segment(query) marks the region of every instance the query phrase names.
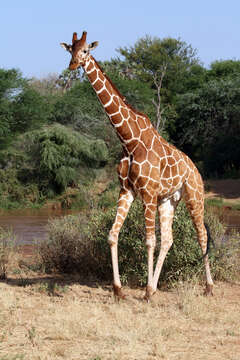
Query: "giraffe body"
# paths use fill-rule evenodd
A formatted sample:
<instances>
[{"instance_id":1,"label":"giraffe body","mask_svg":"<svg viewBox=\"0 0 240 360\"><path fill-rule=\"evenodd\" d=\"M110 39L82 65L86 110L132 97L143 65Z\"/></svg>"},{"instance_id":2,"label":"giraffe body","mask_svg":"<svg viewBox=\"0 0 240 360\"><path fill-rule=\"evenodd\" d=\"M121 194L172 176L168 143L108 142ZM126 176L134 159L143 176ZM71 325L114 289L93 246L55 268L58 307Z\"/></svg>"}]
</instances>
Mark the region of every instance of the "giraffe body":
<instances>
[{"instance_id":1,"label":"giraffe body","mask_svg":"<svg viewBox=\"0 0 240 360\"><path fill-rule=\"evenodd\" d=\"M204 188L202 179L197 169L191 160L186 155L163 139L153 126L147 116L133 109L102 70L94 58L88 52L95 47L97 43L86 45L86 34L84 31L80 41L74 32L72 45L61 44L63 47L71 53L72 57L69 68L74 69L81 65L85 71L119 138L123 146L124 156L118 167L118 173L121 186L119 197L116 217L109 235L108 241L111 249L114 283L114 292L116 296L123 297L118 266L118 239L119 233L131 205L137 194L143 199L146 231L146 244L148 252L148 282L145 296L147 300L156 291L159 277L166 255L172 244L172 224L175 209L182 196L185 200L198 234L198 240L204 255L207 283L207 291L211 293L213 284L210 272L207 250L207 234L204 224ZM153 268L153 254L156 243L155 230L155 216L158 209L161 232L161 250L154 270Z\"/></svg>"}]
</instances>

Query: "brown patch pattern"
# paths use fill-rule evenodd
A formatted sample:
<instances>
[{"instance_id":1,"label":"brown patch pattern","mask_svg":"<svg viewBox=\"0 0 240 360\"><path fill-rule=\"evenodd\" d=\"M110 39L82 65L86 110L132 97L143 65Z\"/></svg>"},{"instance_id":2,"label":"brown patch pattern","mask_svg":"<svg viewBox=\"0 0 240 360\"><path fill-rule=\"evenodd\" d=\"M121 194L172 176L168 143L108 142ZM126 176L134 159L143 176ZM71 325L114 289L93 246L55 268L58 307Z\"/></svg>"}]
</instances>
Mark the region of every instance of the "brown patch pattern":
<instances>
[{"instance_id":1,"label":"brown patch pattern","mask_svg":"<svg viewBox=\"0 0 240 360\"><path fill-rule=\"evenodd\" d=\"M121 286L118 267L117 245L119 233L135 195L139 193L142 198L145 210L146 234L146 243L148 251L148 289L156 290L159 277L165 257L172 243L172 226L174 211L180 199L183 195L187 205L198 234L198 240L204 254L207 247L207 235L203 220L204 214L204 202L203 183L200 175L196 167L188 157L161 137L153 127L148 117L132 108L111 81L91 55L82 55L86 46L86 35L84 32L82 38L77 42L74 34L74 44L78 45L71 62L83 66L90 81L112 124L116 130L117 134L123 145L125 156L120 163L118 170L121 187L116 218L109 235L109 243L111 247L115 292L116 296ZM158 207L161 229L161 248L154 273L153 270L153 254L156 241L155 236L155 215ZM208 289L213 284L209 268L208 257L204 257ZM147 290L147 298L150 292Z\"/></svg>"}]
</instances>

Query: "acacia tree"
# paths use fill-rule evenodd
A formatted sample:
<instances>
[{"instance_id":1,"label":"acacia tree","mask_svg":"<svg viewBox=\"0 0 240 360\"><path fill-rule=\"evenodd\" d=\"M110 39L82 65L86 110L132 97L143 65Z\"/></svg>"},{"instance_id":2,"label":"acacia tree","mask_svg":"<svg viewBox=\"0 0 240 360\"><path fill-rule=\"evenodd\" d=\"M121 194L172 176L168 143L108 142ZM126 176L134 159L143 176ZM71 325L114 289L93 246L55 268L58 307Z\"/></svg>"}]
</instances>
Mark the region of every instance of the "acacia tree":
<instances>
[{"instance_id":1,"label":"acacia tree","mask_svg":"<svg viewBox=\"0 0 240 360\"><path fill-rule=\"evenodd\" d=\"M148 83L151 88L155 89L155 96L152 100L156 110L156 127L162 132L166 125L166 120L170 118L174 119L176 114L173 107L175 94L184 92L184 84L188 77L190 69L194 66L199 65L199 61L196 55L196 51L189 45L179 39L168 38L160 39L156 37L153 38L147 35L136 42L134 46L129 47L119 48L118 51L125 59L127 65L131 67L131 73L140 80Z\"/></svg>"},{"instance_id":2,"label":"acacia tree","mask_svg":"<svg viewBox=\"0 0 240 360\"><path fill-rule=\"evenodd\" d=\"M68 90L72 88L73 84L78 80L83 80L84 76L82 72L81 68L79 68L75 70L69 70L68 68L64 70L63 70L59 77L56 81L57 84L59 85L63 92L64 93Z\"/></svg>"}]
</instances>

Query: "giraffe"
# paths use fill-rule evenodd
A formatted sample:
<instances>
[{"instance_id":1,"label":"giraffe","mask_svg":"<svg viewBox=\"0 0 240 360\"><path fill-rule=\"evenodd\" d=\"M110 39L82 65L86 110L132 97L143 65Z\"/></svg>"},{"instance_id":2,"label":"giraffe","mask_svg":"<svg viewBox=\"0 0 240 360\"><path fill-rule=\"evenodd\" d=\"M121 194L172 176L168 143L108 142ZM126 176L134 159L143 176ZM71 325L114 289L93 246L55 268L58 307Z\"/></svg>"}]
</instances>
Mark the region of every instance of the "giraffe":
<instances>
[{"instance_id":1,"label":"giraffe","mask_svg":"<svg viewBox=\"0 0 240 360\"><path fill-rule=\"evenodd\" d=\"M213 282L211 275L208 256L208 235L204 223L204 188L201 176L197 169L188 156L162 138L153 126L146 115L137 111L130 105L101 68L90 52L97 47L98 41L87 45L86 38L87 34L84 30L81 38L77 39L77 33L73 32L72 44L61 43L62 47L69 52L72 56L69 66L69 70L74 70L81 66L84 70L123 146L123 157L118 167L118 173L121 186L118 201L116 217L109 234L108 241L110 246L113 272L113 287L114 295L118 298L125 298L121 285L118 264L118 241L119 233L133 201L137 195L141 197L144 208L147 253L148 257L148 276L146 290L144 298L149 301L152 295L156 292L159 278L165 258L173 242L172 227L174 212L181 198L185 200L188 209L197 232L199 244L202 250L206 275L206 294L212 294ZM160 250L155 267L153 265L156 241L155 230L155 220L157 210L159 218L161 231L161 243Z\"/></svg>"}]
</instances>

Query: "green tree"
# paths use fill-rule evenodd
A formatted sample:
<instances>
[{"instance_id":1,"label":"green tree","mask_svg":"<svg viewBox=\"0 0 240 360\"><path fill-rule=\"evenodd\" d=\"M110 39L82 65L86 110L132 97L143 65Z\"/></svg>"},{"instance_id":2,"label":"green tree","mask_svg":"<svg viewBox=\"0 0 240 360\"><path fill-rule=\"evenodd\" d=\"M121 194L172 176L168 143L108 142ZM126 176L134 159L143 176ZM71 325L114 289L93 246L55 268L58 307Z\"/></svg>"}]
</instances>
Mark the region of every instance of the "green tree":
<instances>
[{"instance_id":1,"label":"green tree","mask_svg":"<svg viewBox=\"0 0 240 360\"><path fill-rule=\"evenodd\" d=\"M177 105L178 118L175 132L172 136L177 144L196 161L205 160L205 172L209 175L211 174L222 175L226 172L231 172L233 169L240 170L240 154L238 145L240 137L240 76L233 78L228 77L224 79L208 81L196 91L178 96Z\"/></svg>"},{"instance_id":2,"label":"green tree","mask_svg":"<svg viewBox=\"0 0 240 360\"><path fill-rule=\"evenodd\" d=\"M200 67L198 58L196 56L196 51L189 45L179 39L169 38L162 39L155 37L153 38L147 35L143 38L140 38L133 46L129 47L119 48L118 50L125 59L127 67L131 69L131 74L141 81L148 83L151 88L155 90L155 95L152 100L155 108L155 120L153 121L158 130L162 131L174 123L176 116L174 105L176 94L184 92L186 85L191 85L189 78L189 73L194 66Z\"/></svg>"},{"instance_id":3,"label":"green tree","mask_svg":"<svg viewBox=\"0 0 240 360\"><path fill-rule=\"evenodd\" d=\"M96 168L105 165L108 159L108 151L105 143L101 140L97 140L86 137L71 129L59 124L55 124L25 134L22 140L28 159L22 167L19 177L23 181L31 181L37 183L41 191L45 193L50 189L55 193L60 193L68 186L77 183L79 178L79 169L82 167Z\"/></svg>"},{"instance_id":4,"label":"green tree","mask_svg":"<svg viewBox=\"0 0 240 360\"><path fill-rule=\"evenodd\" d=\"M25 84L26 80L23 79L20 71L16 69L13 69L7 70L0 68L0 98L1 100L5 99L10 100L20 91L21 91L23 85Z\"/></svg>"},{"instance_id":5,"label":"green tree","mask_svg":"<svg viewBox=\"0 0 240 360\"><path fill-rule=\"evenodd\" d=\"M25 86L25 81L22 77L21 72L15 69L8 70L0 69L0 136L1 148L6 146L10 140L12 128L12 124L14 113L13 115L14 105L14 100L17 95L22 91L24 84Z\"/></svg>"},{"instance_id":6,"label":"green tree","mask_svg":"<svg viewBox=\"0 0 240 360\"><path fill-rule=\"evenodd\" d=\"M16 96L13 102L13 118L11 122L11 128L13 132L25 132L32 129L37 128L44 124L48 123L48 121L51 117L51 108L48 103L47 98L41 95L35 90L29 86L25 86L21 92Z\"/></svg>"},{"instance_id":7,"label":"green tree","mask_svg":"<svg viewBox=\"0 0 240 360\"><path fill-rule=\"evenodd\" d=\"M135 46L120 48L118 50L133 70L135 75L142 80L149 82L153 87L154 85L153 81L155 76L162 72L165 67L167 68L166 74L164 78L164 84L165 92L169 91L182 92L184 86L181 82L185 75L193 65L199 64L199 60L196 56L196 51L189 45L179 39L167 38L162 39L154 37L147 36L139 39L134 45Z\"/></svg>"},{"instance_id":8,"label":"green tree","mask_svg":"<svg viewBox=\"0 0 240 360\"><path fill-rule=\"evenodd\" d=\"M228 77L239 77L240 71L240 61L234 60L223 60L219 61L216 61L211 64L210 69L207 74L207 75L210 80L213 79L222 79Z\"/></svg>"}]
</instances>

